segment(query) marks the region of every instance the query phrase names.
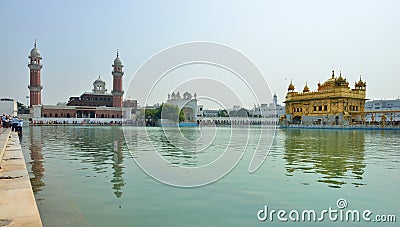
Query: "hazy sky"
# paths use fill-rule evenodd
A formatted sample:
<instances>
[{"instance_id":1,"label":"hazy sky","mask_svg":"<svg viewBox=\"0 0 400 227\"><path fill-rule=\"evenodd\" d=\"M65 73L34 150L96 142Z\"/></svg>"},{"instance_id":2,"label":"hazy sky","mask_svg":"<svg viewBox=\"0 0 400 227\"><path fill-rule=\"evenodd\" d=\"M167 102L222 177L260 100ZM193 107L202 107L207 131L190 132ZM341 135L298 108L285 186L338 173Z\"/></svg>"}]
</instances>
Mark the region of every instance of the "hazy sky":
<instances>
[{"instance_id":1,"label":"hazy sky","mask_svg":"<svg viewBox=\"0 0 400 227\"><path fill-rule=\"evenodd\" d=\"M140 1L42 1L0 1L0 34L1 69L0 97L10 97L25 103L29 91L27 87L29 82L28 56L36 37L40 52L43 58L42 81L42 103L47 104L55 104L60 101L66 102L70 96L77 96L92 89L92 83L100 74L107 84L107 89L111 92L111 67L118 47L125 68L124 85L125 90L137 69L149 58L161 50L184 42L197 41L208 41L220 43L233 47L252 59L265 76L273 92L277 93L280 103L284 100L288 85L292 78L297 90L302 90L307 80L309 88L314 90L318 81L322 82L329 78L333 67L338 74L341 69L343 76L347 77L352 85L362 75L367 82L367 98L374 99L399 97L400 55L400 1L389 1L234 1ZM261 101L266 102L272 101L267 87L266 94ZM165 98L167 94L159 94Z\"/></svg>"}]
</instances>

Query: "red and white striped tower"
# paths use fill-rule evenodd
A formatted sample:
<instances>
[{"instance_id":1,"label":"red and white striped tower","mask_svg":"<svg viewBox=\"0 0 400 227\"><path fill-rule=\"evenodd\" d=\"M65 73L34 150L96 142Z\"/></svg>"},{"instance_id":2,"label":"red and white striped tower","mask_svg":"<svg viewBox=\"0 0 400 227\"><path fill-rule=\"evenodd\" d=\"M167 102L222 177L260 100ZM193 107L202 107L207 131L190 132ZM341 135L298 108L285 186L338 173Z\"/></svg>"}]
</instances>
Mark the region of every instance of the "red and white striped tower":
<instances>
[{"instance_id":1,"label":"red and white striped tower","mask_svg":"<svg viewBox=\"0 0 400 227\"><path fill-rule=\"evenodd\" d=\"M113 89L111 93L112 93L113 97L113 107L122 107L123 96L124 92L122 89L122 78L124 74L123 69L124 66L122 64L121 59L120 61L118 50L117 51L117 56L114 61L114 64L112 65L113 69L112 73L113 77Z\"/></svg>"},{"instance_id":2,"label":"red and white striped tower","mask_svg":"<svg viewBox=\"0 0 400 227\"><path fill-rule=\"evenodd\" d=\"M42 58L39 51L36 47L36 39L34 43L34 48L31 50L29 58L30 62L28 66L30 70L30 83L28 87L30 91L30 108L34 105L40 105L42 104L41 99L41 91L43 87L42 88L40 77L40 71L42 68L41 62Z\"/></svg>"}]
</instances>

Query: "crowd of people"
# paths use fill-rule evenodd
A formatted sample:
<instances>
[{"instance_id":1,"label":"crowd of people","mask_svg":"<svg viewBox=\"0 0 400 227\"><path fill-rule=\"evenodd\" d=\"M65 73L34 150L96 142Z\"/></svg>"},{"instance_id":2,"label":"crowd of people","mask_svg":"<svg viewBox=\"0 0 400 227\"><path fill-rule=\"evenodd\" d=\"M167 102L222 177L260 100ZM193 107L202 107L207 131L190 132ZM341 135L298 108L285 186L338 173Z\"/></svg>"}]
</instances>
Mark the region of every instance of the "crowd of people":
<instances>
[{"instance_id":1,"label":"crowd of people","mask_svg":"<svg viewBox=\"0 0 400 227\"><path fill-rule=\"evenodd\" d=\"M23 121L24 120L20 119L16 116L12 116L3 114L0 119L0 127L5 128L11 128L13 132L14 131L20 133L18 134L22 133Z\"/></svg>"}]
</instances>

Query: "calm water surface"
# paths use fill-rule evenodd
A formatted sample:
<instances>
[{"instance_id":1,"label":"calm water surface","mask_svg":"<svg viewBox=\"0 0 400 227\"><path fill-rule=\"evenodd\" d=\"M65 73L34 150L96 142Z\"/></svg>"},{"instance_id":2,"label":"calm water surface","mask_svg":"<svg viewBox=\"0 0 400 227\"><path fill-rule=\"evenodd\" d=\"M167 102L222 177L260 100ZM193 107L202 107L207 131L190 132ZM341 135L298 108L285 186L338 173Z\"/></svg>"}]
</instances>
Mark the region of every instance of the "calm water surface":
<instances>
[{"instance_id":1,"label":"calm water surface","mask_svg":"<svg viewBox=\"0 0 400 227\"><path fill-rule=\"evenodd\" d=\"M270 153L264 164L253 174L248 174L248 168L256 143L252 135L261 129L253 128L250 134L250 143L243 158L232 172L217 182L203 187L188 189L174 187L163 184L146 175L133 160L132 155L141 155L153 148L141 144L146 128L127 128L136 134L125 141L122 127L34 126L24 129L22 145L35 195L44 226L257 226L278 226L282 225L303 226L342 226L346 224L352 226L376 226L377 223L355 222L351 223L326 221L314 223L306 222L294 222L282 223L277 220L262 222L258 221L256 213L266 205L271 209L299 210L312 209L319 211L331 207L337 209L336 202L339 198L346 198L348 205L347 209L370 210L375 214L396 214L397 223L384 223L383 226L398 226L400 219L400 144L398 131L304 130L294 129L278 130ZM198 166L206 164L214 160L223 153L225 143L229 142L231 132L229 128L219 128L212 148L205 152L193 153L180 150L166 139L161 128L148 128L149 135L162 156L172 163L183 166ZM187 139L195 141L199 134L197 128L186 128L181 131ZM183 142L176 138L168 138L178 144ZM240 128L232 133L243 133ZM131 154L126 144L134 149Z\"/></svg>"}]
</instances>

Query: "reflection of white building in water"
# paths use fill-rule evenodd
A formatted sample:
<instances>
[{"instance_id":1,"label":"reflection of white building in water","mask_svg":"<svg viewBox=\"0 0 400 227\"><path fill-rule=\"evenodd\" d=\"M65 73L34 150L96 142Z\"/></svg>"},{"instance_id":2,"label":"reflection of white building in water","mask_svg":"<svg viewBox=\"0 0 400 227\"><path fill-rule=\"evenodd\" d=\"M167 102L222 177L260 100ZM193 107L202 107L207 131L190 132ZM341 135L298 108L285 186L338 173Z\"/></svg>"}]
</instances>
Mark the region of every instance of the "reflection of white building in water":
<instances>
[{"instance_id":1,"label":"reflection of white building in water","mask_svg":"<svg viewBox=\"0 0 400 227\"><path fill-rule=\"evenodd\" d=\"M400 121L400 98L393 100L374 100L366 101L365 104L365 120L366 122L370 122L374 121L381 122L383 116L384 121Z\"/></svg>"},{"instance_id":2,"label":"reflection of white building in water","mask_svg":"<svg viewBox=\"0 0 400 227\"><path fill-rule=\"evenodd\" d=\"M186 121L192 122L197 120L198 113L198 108L196 96L196 93L194 93L193 97L189 92L185 92L181 98L180 92L175 93L174 91L172 94L168 94L167 104L172 104L177 106L184 112L185 120Z\"/></svg>"},{"instance_id":3,"label":"reflection of white building in water","mask_svg":"<svg viewBox=\"0 0 400 227\"><path fill-rule=\"evenodd\" d=\"M259 116L263 118L274 118L279 119L280 116L284 114L285 114L285 106L278 104L278 102L276 94L274 94L273 98L273 102L269 104L262 104L257 107L257 106L254 108L253 113L252 115L257 116Z\"/></svg>"}]
</instances>

